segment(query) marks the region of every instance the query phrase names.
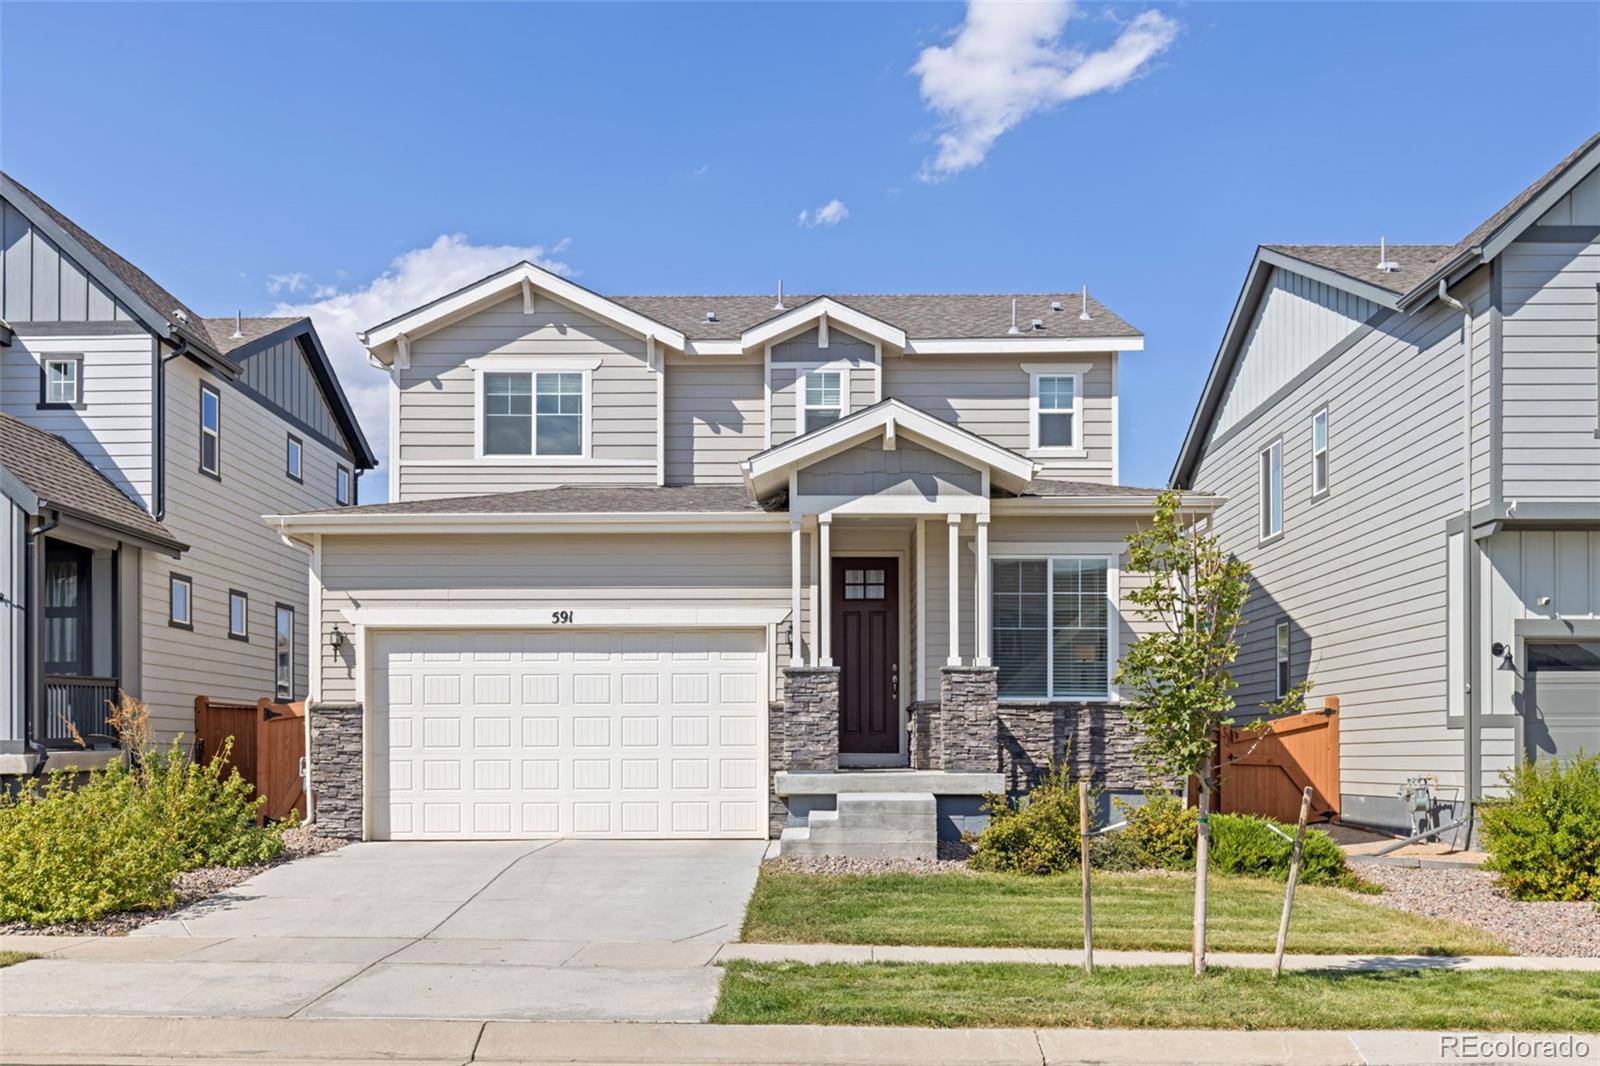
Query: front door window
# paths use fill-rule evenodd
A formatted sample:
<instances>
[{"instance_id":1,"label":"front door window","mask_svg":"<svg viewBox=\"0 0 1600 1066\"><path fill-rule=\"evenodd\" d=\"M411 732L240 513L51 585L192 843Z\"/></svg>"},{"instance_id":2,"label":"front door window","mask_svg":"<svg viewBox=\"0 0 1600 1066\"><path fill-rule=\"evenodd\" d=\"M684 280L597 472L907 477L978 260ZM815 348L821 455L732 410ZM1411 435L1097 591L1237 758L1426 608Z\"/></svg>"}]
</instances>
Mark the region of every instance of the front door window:
<instances>
[{"instance_id":1,"label":"front door window","mask_svg":"<svg viewBox=\"0 0 1600 1066\"><path fill-rule=\"evenodd\" d=\"M89 568L90 552L77 547L52 543L47 545L44 575L44 667L46 673L73 676L88 676L90 663L89 611L90 607Z\"/></svg>"}]
</instances>

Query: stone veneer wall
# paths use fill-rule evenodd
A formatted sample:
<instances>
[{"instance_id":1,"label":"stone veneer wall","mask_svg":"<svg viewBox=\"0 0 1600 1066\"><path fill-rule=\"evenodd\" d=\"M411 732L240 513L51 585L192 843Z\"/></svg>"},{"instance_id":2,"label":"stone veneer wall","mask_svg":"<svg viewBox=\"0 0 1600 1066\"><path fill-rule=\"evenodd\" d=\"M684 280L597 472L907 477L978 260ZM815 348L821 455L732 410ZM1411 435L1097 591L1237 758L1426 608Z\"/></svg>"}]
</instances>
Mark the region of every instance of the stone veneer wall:
<instances>
[{"instance_id":1,"label":"stone veneer wall","mask_svg":"<svg viewBox=\"0 0 1600 1066\"><path fill-rule=\"evenodd\" d=\"M838 769L839 692L840 672L837 667L789 667L784 669L784 702L769 707L769 784L778 771L834 771ZM772 787L769 791L769 834L776 838L787 824L789 814L786 801Z\"/></svg>"},{"instance_id":2,"label":"stone veneer wall","mask_svg":"<svg viewBox=\"0 0 1600 1066\"><path fill-rule=\"evenodd\" d=\"M311 734L310 764L314 804L312 819L319 834L353 840L361 839L362 832L363 706L359 703L313 703L308 706Z\"/></svg>"},{"instance_id":3,"label":"stone veneer wall","mask_svg":"<svg viewBox=\"0 0 1600 1066\"><path fill-rule=\"evenodd\" d=\"M1090 703L1042 702L999 706L999 763L1009 791L1024 791L1040 780L1051 764L1069 759L1074 777L1087 777L1094 785L1119 791L1144 789L1148 776L1133 754L1140 736L1118 705L1104 702Z\"/></svg>"},{"instance_id":4,"label":"stone veneer wall","mask_svg":"<svg viewBox=\"0 0 1600 1066\"><path fill-rule=\"evenodd\" d=\"M947 667L941 669L941 701L937 769L949 771L993 771L999 768L999 754L997 748L997 670L992 667Z\"/></svg>"}]
</instances>

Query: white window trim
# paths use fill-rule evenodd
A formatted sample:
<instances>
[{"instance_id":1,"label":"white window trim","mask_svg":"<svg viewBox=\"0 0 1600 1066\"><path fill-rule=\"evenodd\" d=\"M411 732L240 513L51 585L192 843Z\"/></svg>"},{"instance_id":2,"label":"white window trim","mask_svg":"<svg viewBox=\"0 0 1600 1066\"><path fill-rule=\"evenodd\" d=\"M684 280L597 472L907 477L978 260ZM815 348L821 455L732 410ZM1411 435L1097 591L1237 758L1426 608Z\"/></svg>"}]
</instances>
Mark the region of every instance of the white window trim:
<instances>
[{"instance_id":1,"label":"white window trim","mask_svg":"<svg viewBox=\"0 0 1600 1066\"><path fill-rule=\"evenodd\" d=\"M804 435L809 431L807 423L809 411L814 410L824 411L837 410L839 414L835 421L840 421L850 414L851 364L842 362L808 366L802 370L796 370L795 387L797 405L797 416L796 436ZM839 402L836 406L820 405L812 406L807 401L807 381L810 376L819 373L837 373L839 377Z\"/></svg>"},{"instance_id":2,"label":"white window trim","mask_svg":"<svg viewBox=\"0 0 1600 1066\"><path fill-rule=\"evenodd\" d=\"M77 354L71 355L45 355L42 360L42 372L44 376L44 388L41 403L47 407L77 407L83 403L83 376L84 356ZM51 365L71 366L73 394L70 399L52 399L49 395Z\"/></svg>"},{"instance_id":3,"label":"white window trim","mask_svg":"<svg viewBox=\"0 0 1600 1066\"><path fill-rule=\"evenodd\" d=\"M1324 404L1313 413L1311 425L1311 478L1312 488L1311 495L1314 500L1328 495L1331 481L1331 462L1329 457L1331 449L1331 424L1328 405ZM1319 487L1317 483L1318 477L1317 459L1319 452L1316 440L1316 428L1319 418L1323 424L1324 442L1320 451L1324 458L1323 482Z\"/></svg>"},{"instance_id":4,"label":"white window trim","mask_svg":"<svg viewBox=\"0 0 1600 1066\"><path fill-rule=\"evenodd\" d=\"M1105 692L1101 694L1021 697L999 697L999 703L1029 704L1043 701L1054 702L1094 701L1117 702L1121 697L1113 682L1120 655L1119 633L1121 628L1120 599L1120 549L1114 548L1110 551L1055 551L1050 553L1007 551L990 553L989 565L1002 561L1044 561L1050 569L1047 577L1053 577L1053 565L1056 560L1098 559L1106 563L1107 629L1107 667ZM1052 578L1047 585L1047 604L1046 691L1054 694L1053 617L1054 582ZM994 643L993 604L994 582L992 572L987 583L991 600L987 610L988 644L992 654Z\"/></svg>"},{"instance_id":5,"label":"white window trim","mask_svg":"<svg viewBox=\"0 0 1600 1066\"><path fill-rule=\"evenodd\" d=\"M1282 438L1278 437L1257 452L1258 484L1258 543L1265 544L1277 541L1284 536L1284 513L1286 501L1284 497L1284 470ZM1271 477L1271 456L1275 451L1277 459L1279 508L1279 524L1276 529L1270 529L1272 504L1270 483Z\"/></svg>"},{"instance_id":6,"label":"white window trim","mask_svg":"<svg viewBox=\"0 0 1600 1066\"><path fill-rule=\"evenodd\" d=\"M1085 376L1090 368L1087 364L1023 364L1022 368L1030 377L1029 402L1029 455L1055 457L1082 458L1087 456L1084 438L1083 411L1084 407L1083 384ZM1042 447L1039 438L1039 420L1041 412L1039 398L1041 380L1047 377L1069 377L1073 379L1074 402L1070 412L1073 416L1073 444L1066 447Z\"/></svg>"},{"instance_id":7,"label":"white window trim","mask_svg":"<svg viewBox=\"0 0 1600 1066\"><path fill-rule=\"evenodd\" d=\"M474 461L486 465L527 466L559 466L590 463L592 459L593 409L592 396L592 376L600 360L574 360L509 361L478 360L470 364L474 374ZM581 375L583 412L580 454L560 456L484 454L485 374L490 373L577 373ZM537 440L536 411L530 416L534 420L533 439ZM536 376L531 384L536 398ZM642 465L651 465L654 461L640 461Z\"/></svg>"},{"instance_id":8,"label":"white window trim","mask_svg":"<svg viewBox=\"0 0 1600 1066\"><path fill-rule=\"evenodd\" d=\"M1292 632L1288 619L1282 619L1275 624L1273 637L1274 657L1274 678L1275 698L1280 700L1288 695L1290 685L1286 684L1292 661Z\"/></svg>"}]
</instances>

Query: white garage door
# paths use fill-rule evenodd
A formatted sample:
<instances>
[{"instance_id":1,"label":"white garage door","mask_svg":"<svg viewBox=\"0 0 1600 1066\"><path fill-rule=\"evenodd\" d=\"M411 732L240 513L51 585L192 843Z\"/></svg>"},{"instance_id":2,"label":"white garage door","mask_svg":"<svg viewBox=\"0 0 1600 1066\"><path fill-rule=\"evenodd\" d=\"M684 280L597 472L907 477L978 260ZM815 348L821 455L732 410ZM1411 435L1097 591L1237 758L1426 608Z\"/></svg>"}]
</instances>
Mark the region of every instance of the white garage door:
<instances>
[{"instance_id":1,"label":"white garage door","mask_svg":"<svg viewBox=\"0 0 1600 1066\"><path fill-rule=\"evenodd\" d=\"M408 632L378 636L375 647L371 818L378 839L468 839L584 836L640 838L764 837L766 833L766 701L764 633L757 631L585 631L556 629L527 632Z\"/></svg>"}]
</instances>

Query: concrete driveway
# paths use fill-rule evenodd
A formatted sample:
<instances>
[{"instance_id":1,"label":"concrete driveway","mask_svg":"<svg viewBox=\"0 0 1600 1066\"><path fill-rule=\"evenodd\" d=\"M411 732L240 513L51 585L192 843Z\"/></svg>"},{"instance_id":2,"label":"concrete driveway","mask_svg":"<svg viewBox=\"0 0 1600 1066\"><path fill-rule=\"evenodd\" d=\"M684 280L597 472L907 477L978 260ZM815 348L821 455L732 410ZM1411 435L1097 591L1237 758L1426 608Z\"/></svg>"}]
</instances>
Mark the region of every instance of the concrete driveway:
<instances>
[{"instance_id":1,"label":"concrete driveway","mask_svg":"<svg viewBox=\"0 0 1600 1066\"><path fill-rule=\"evenodd\" d=\"M0 1000L8 1014L133 1014L259 1017L701 1021L714 1004L721 971L709 964L721 943L737 938L765 842L557 841L535 842L364 843L278 867L122 940L81 944L40 960L0 971Z\"/></svg>"}]
</instances>

